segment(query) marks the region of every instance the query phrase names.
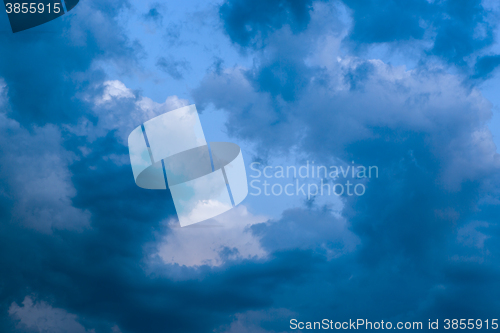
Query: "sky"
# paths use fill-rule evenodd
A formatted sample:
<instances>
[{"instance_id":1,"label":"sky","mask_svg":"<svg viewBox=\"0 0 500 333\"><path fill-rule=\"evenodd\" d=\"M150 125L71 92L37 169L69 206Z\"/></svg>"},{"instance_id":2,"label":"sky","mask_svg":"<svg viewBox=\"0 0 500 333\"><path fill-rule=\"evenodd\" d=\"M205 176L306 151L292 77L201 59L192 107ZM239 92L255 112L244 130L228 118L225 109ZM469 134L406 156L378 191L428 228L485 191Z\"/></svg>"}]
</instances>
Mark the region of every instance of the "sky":
<instances>
[{"instance_id":1,"label":"sky","mask_svg":"<svg viewBox=\"0 0 500 333\"><path fill-rule=\"evenodd\" d=\"M289 320L309 321L363 319L396 322L456 319L495 319L500 308L500 155L500 73L499 6L495 0L349 0L337 1L287 0L161 1L82 0L72 11L46 24L13 34L6 14L0 15L0 320L0 332L139 333L174 332L261 333L294 332ZM195 103L207 141L230 141L241 146L249 183L255 179L282 186L299 180L317 186L321 178L265 178L256 174L282 166L377 166L377 177L346 179L363 186L364 195L253 195L254 188L239 206L213 219L181 229L170 192L140 189L134 182L126 139L134 128L164 112Z\"/></svg>"}]
</instances>

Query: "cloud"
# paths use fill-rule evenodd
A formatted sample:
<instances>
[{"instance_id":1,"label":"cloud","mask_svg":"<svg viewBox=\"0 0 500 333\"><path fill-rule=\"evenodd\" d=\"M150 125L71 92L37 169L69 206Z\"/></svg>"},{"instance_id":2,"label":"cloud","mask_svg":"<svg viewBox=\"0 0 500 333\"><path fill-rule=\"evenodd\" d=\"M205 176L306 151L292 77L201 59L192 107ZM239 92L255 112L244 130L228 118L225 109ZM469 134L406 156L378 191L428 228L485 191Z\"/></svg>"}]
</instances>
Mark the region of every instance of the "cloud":
<instances>
[{"instance_id":1,"label":"cloud","mask_svg":"<svg viewBox=\"0 0 500 333\"><path fill-rule=\"evenodd\" d=\"M11 212L13 220L27 227L50 233L54 229L65 229L80 230L89 226L90 222L90 213L86 210L77 209L72 204L72 199L77 193L71 181L72 175L68 168L75 158L73 154L62 147L62 139L60 130L56 127L51 125L33 128L31 133L17 122L7 117L5 113L0 113L0 126L1 130L0 139L1 188L0 193L4 200L10 200L12 208ZM4 85L3 90L8 89ZM8 105L8 101L4 102Z\"/></svg>"},{"instance_id":2,"label":"cloud","mask_svg":"<svg viewBox=\"0 0 500 333\"><path fill-rule=\"evenodd\" d=\"M127 7L127 1L113 1L97 2L82 2L69 13L59 19L18 34L2 34L0 50L7 56L0 65L0 75L5 81L9 88L8 94L11 105L9 116L24 125L30 123L42 126L47 123L73 123L86 111L86 105L77 95L87 86L102 82L104 75L101 67L103 63L123 68L130 68L137 65L137 54L141 48L139 43L130 41L115 18ZM0 18L0 27L8 25L7 16Z\"/></svg>"},{"instance_id":3,"label":"cloud","mask_svg":"<svg viewBox=\"0 0 500 333\"><path fill-rule=\"evenodd\" d=\"M178 80L183 80L184 72L188 71L191 67L189 63L185 60L175 60L171 54L168 58L162 57L159 58L156 64L157 67L166 73L170 75L173 79Z\"/></svg>"},{"instance_id":4,"label":"cloud","mask_svg":"<svg viewBox=\"0 0 500 333\"><path fill-rule=\"evenodd\" d=\"M490 225L486 222L474 221L460 228L457 233L457 237L460 242L465 244L469 246L474 246L481 249L484 248L484 242L491 236L488 236L479 231L478 228L486 228Z\"/></svg>"},{"instance_id":5,"label":"cloud","mask_svg":"<svg viewBox=\"0 0 500 333\"><path fill-rule=\"evenodd\" d=\"M343 2L351 9L353 17L353 29L350 38L358 42L365 43L375 43L390 42L413 39L420 39L424 37L425 29L421 21L432 17L433 5L430 1L414 0L404 2L392 1L379 1L373 0L367 1L347 0Z\"/></svg>"},{"instance_id":6,"label":"cloud","mask_svg":"<svg viewBox=\"0 0 500 333\"><path fill-rule=\"evenodd\" d=\"M266 311L249 311L242 313L235 314L235 319L231 324L217 332L224 333L267 333L282 332L286 332L279 330L270 330L262 328L262 326L277 326L272 324L279 318L280 319L284 318L285 320L292 317L295 314L285 309L269 309Z\"/></svg>"},{"instance_id":7,"label":"cloud","mask_svg":"<svg viewBox=\"0 0 500 333\"><path fill-rule=\"evenodd\" d=\"M177 221L171 221L170 229L164 239L158 246L158 255L165 264L177 264L181 266L194 267L204 265L219 266L230 260L253 259L265 258L267 252L262 249L258 238L253 236L248 227L267 220L265 217L255 216L248 212L245 206L240 206L206 222L188 227L180 228Z\"/></svg>"},{"instance_id":8,"label":"cloud","mask_svg":"<svg viewBox=\"0 0 500 333\"><path fill-rule=\"evenodd\" d=\"M409 0L405 2L369 0L370 1L347 0L340 2L333 2L338 8L335 18L340 18L350 30L345 43L353 52L361 54L377 45L389 44L389 52L404 51L410 48L420 61L429 61L429 56L436 56L446 63L454 65L471 75L476 58L480 68L484 67L482 63L489 62L491 66L496 67L493 62L483 59L481 54L495 43L494 32L497 26L495 18L498 14L498 9L488 3L477 0L469 0L459 4L452 1ZM321 1L299 1L294 3L287 1L276 1L268 2L264 5L242 0L224 2L219 9L225 30L232 42L244 48L260 48L274 44L268 40L273 33L288 26L296 36L308 30L316 12L323 9ZM476 70L474 76L481 76L483 72Z\"/></svg>"},{"instance_id":9,"label":"cloud","mask_svg":"<svg viewBox=\"0 0 500 333\"><path fill-rule=\"evenodd\" d=\"M228 0L221 5L219 12L226 31L233 42L245 47L249 46L256 47L262 47L269 33L279 29L286 25L290 26L294 32L300 32L306 28L310 18L309 11L312 7L312 0L300 0L296 1L284 0L271 0L273 1L260 0L251 2L243 0Z\"/></svg>"},{"instance_id":10,"label":"cloud","mask_svg":"<svg viewBox=\"0 0 500 333\"><path fill-rule=\"evenodd\" d=\"M54 308L45 302L44 301L34 302L30 296L26 296L23 301L21 306L14 302L13 302L9 308L9 315L18 322L18 327L25 327L32 331L43 333L59 333L57 332L63 333L67 332L76 333L95 333L95 330L91 329L87 329L78 322L78 316L67 312L63 309Z\"/></svg>"},{"instance_id":11,"label":"cloud","mask_svg":"<svg viewBox=\"0 0 500 333\"><path fill-rule=\"evenodd\" d=\"M368 182L366 194L358 198L343 197L344 207L338 216L317 208L300 207L285 211L281 219L253 225L251 229L271 255L306 253L319 256L325 260L303 273L307 276L301 286L282 285L287 295L274 295L273 306L284 306L291 311L320 319L335 313L336 318L348 319L363 313L367 318L414 319L449 316L477 311L473 305L481 299L487 304L480 311L490 312L487 307L495 305L495 296L487 292L483 284L490 286L498 271L495 259L499 252L493 240L500 234L491 226L499 209L493 184L498 184L499 157L487 124L491 116L491 105L474 86L465 83L462 76L448 73L447 66L424 62L411 69L386 63L377 59L366 59L344 52L343 26L334 26L312 12L311 20L305 30L295 34L286 26L268 33L265 52L252 53L253 65L228 67L207 74L193 94L197 104L226 111L228 133L256 144L256 156L270 164L282 157L300 155L327 165L337 159L378 166L381 176ZM453 44L459 39L441 40L436 37L433 53L459 66L463 58L486 46L489 36L470 36L465 34L466 44L455 50ZM477 26L481 21L481 7L473 2L468 13L449 5L450 25ZM418 38L420 32L411 28L412 20L404 38ZM400 296L387 298L396 289ZM297 88L292 94L287 86ZM387 36L388 41L398 36Z\"/></svg>"},{"instance_id":12,"label":"cloud","mask_svg":"<svg viewBox=\"0 0 500 333\"><path fill-rule=\"evenodd\" d=\"M244 69L228 69L219 75L215 73L207 75L195 94L197 103L204 105L212 103L219 109L230 110L228 126L229 132L244 139L256 140L269 148L270 142L284 153L298 144L306 151L315 153L320 158L322 152L341 152L343 148L360 141L380 137L379 129L386 128L392 131L403 131L427 135L433 153L440 160L442 173L441 180L453 187L465 179L473 180L497 168L500 161L486 123L491 116L490 105L476 89L464 87L460 79L441 70L424 68L408 71L401 67L394 67L377 60L365 61L354 58L345 58L336 67L326 73L333 79L325 86L320 82L314 83L315 75L311 73L309 85L297 100L280 102L281 94L273 98L273 92L260 91L254 88ZM366 75L353 77L352 73L367 65L371 70ZM340 74L344 79L336 81ZM329 136L332 131L336 137Z\"/></svg>"},{"instance_id":13,"label":"cloud","mask_svg":"<svg viewBox=\"0 0 500 333\"><path fill-rule=\"evenodd\" d=\"M488 17L488 12L483 6L482 2L478 0L471 0L459 5L452 2L444 2L442 9L444 9L446 14L443 18L436 30L436 35L432 52L434 54L440 56L449 61L456 64L461 65L465 64L465 57L493 43L493 29L496 24L490 24Z\"/></svg>"},{"instance_id":14,"label":"cloud","mask_svg":"<svg viewBox=\"0 0 500 333\"><path fill-rule=\"evenodd\" d=\"M349 229L348 222L340 215L331 211L325 206L306 209L302 208L295 208L284 211L281 218L276 221L268 221L265 223L256 224L251 227L253 233L261 239L261 243L265 249L271 252L288 250L293 249L313 249L323 254L331 259L353 251L359 242L356 236Z\"/></svg>"},{"instance_id":15,"label":"cloud","mask_svg":"<svg viewBox=\"0 0 500 333\"><path fill-rule=\"evenodd\" d=\"M412 47L418 41L425 41L427 45L420 56L421 60L428 55L438 56L446 62L464 68L466 72L470 71L470 58L476 58L480 52L494 43L493 35L496 27L494 10L484 2L477 0L465 1L459 5L451 1L437 1L415 0L402 2L394 1L372 1L344 0L345 5L350 8L353 24L352 31L349 37L355 47L380 43L389 43L397 47Z\"/></svg>"},{"instance_id":16,"label":"cloud","mask_svg":"<svg viewBox=\"0 0 500 333\"><path fill-rule=\"evenodd\" d=\"M201 270L177 281L166 275L157 276L168 266L164 263L153 273L148 272L145 263L152 253L147 251L147 244L156 244L155 235L167 235L168 226L161 225L161 221L175 217L175 210L169 191L146 191L135 186L129 163L121 161L127 156L126 137L131 129L150 117L183 105L185 101L170 96L165 103L157 103L130 90L117 80L83 91L82 95L91 106L82 122L87 126L74 125L34 127L31 133L15 121L3 116L4 135L1 146L8 170L2 170L2 195L0 199L0 252L13 254L0 257L0 275L3 282L1 311L5 316L9 307L17 314L12 319L32 323L22 314L49 307L42 303L21 307L11 305L32 290L42 299L56 299L58 306L57 314L67 313L71 322L72 314L85 319L85 327L92 327L97 332L110 332L116 324L124 331L160 332L168 328L173 331L197 332L208 327L219 327L233 310L244 311L254 304L262 304L263 293L252 296L223 282L224 271ZM246 260L260 254L257 240L241 226L229 234L208 257L227 262ZM90 225L78 232L62 230L68 227L57 225L59 215L68 211L72 216L64 215L64 222L71 225L84 217ZM25 227L31 221L38 224L45 221L50 232L40 233ZM221 314L213 315L214 300L220 293L228 295L230 303L223 301L215 306ZM204 286L193 284L192 279L206 276L209 287L208 295ZM201 306L194 310L184 297L193 293ZM54 208L43 216L46 221L36 215L30 220L29 212L46 210L51 204ZM0 330L6 331L12 326L10 321L2 320ZM2 90L2 101L5 108L9 107L8 95ZM231 278L240 279L246 272L235 270ZM187 312L200 318L196 323L188 319ZM250 242L244 247L236 240L240 237ZM19 211L25 215L17 216L15 208L26 201ZM233 245L239 246L241 258L236 253ZM201 249L210 251L211 243ZM263 220L249 217L248 222ZM25 179L24 171L33 176ZM157 298L158 293L169 296ZM36 192L31 186L38 183ZM47 329L41 323L38 329ZM43 182L45 176L51 183Z\"/></svg>"},{"instance_id":17,"label":"cloud","mask_svg":"<svg viewBox=\"0 0 500 333\"><path fill-rule=\"evenodd\" d=\"M487 126L492 105L460 75L449 74L447 66L423 61L412 69L365 57L347 42L360 46L341 19L342 7L322 2L285 2L257 3L256 10L244 1L227 1L220 12L226 31L238 49L247 47L248 65L229 61L204 77L192 94L197 104L226 111L228 133L255 147L257 158L270 163L281 157L315 160L317 164L356 163L379 166L380 177L366 182L366 194L358 198L342 197L341 211L331 211L328 201L293 207L271 221L238 208L218 220L225 227L177 228L164 222L175 218L175 211L169 191L150 191L135 187L125 142L130 130L156 115L189 103L174 95L159 104L124 82L130 79L105 75L100 66L135 68L141 47L128 37L119 22L128 15L128 2L83 2L66 17L43 26L60 32L39 39L27 33L16 39L5 36L1 47L9 51L0 71L5 80L0 97L2 104L0 224L0 254L0 277L2 289L0 330L27 329L50 330L49 325L73 331L174 332L281 332L288 328L290 315L320 320L335 315L339 320L362 316L371 319L411 320L446 317L495 317L500 291L498 287L499 228L498 155ZM405 20L388 21L387 26L408 23L401 31L375 31L366 44L379 40L428 38L433 42L429 52L455 64L489 46L489 29L478 2L469 2L464 11L444 2L424 4L422 8L445 8L446 16L430 27L408 9L421 4L416 2L396 6ZM464 45L456 48L455 39L438 39L456 27L456 38L464 38ZM380 22L387 14L372 10L366 22ZM36 221L52 232L41 233L31 227ZM68 230L67 223L83 225L78 231ZM354 29L362 23L354 10Z\"/></svg>"}]
</instances>

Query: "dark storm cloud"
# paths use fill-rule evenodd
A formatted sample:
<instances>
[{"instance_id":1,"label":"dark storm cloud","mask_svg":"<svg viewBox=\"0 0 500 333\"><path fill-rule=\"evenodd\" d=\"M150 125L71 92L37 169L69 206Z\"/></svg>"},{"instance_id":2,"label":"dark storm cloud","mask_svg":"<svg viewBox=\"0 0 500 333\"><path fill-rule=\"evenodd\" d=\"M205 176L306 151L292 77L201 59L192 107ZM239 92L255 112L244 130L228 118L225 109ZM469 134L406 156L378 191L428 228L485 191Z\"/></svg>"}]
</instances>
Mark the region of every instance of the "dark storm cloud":
<instances>
[{"instance_id":1,"label":"dark storm cloud","mask_svg":"<svg viewBox=\"0 0 500 333\"><path fill-rule=\"evenodd\" d=\"M126 148L116 142L115 136L111 133L105 137L97 140L91 146L93 152L72 165L73 181L78 194L73 199L74 207L84 208L92 213L92 227L79 233L54 231L52 236L40 234L21 227L3 213L1 252L12 254L2 257L2 313L7 315L7 309L14 300L20 304L25 295L32 293L56 306L78 314L88 328L97 328L99 332L109 332L109 327L117 323L124 332L164 332L167 327L169 331L196 332L221 321L221 317L210 313L214 310L223 313L230 310L265 304L265 296L250 296L234 285L224 283L218 273L203 284L193 281L174 283L168 279L147 275L140 264L144 254L142 246L152 239L155 230L160 230L158 220L176 214L168 191L146 191L137 187L132 178L129 164L118 166L110 160L103 160L102 156L110 151L117 153L126 153ZM233 271L228 279L240 280L241 272ZM196 315L199 320L192 322L189 318ZM3 198L2 206L9 204Z\"/></svg>"},{"instance_id":2,"label":"dark storm cloud","mask_svg":"<svg viewBox=\"0 0 500 333\"><path fill-rule=\"evenodd\" d=\"M487 55L477 59L477 61L475 65L473 78L487 78L491 76L493 72L500 63L500 55Z\"/></svg>"},{"instance_id":3,"label":"dark storm cloud","mask_svg":"<svg viewBox=\"0 0 500 333\"><path fill-rule=\"evenodd\" d=\"M353 17L353 29L350 38L358 42L365 43L373 43L390 42L413 39L422 39L425 32L425 28L421 27L420 20L427 19L432 16L433 5L424 0L412 0L403 2L399 1L384 1L370 0L366 1L350 0L343 1L348 7L352 9Z\"/></svg>"},{"instance_id":4,"label":"dark storm cloud","mask_svg":"<svg viewBox=\"0 0 500 333\"><path fill-rule=\"evenodd\" d=\"M494 42L495 18L490 9L486 9L480 0L454 1L436 1L432 2L421 0L400 2L396 1L368 1L346 0L345 4L352 9L354 28L349 38L357 43L367 44L378 43L391 43L415 40L433 40L433 46L425 52L430 55L438 56L447 62L470 71L470 57L475 58L478 52L489 46ZM476 71L476 76L481 74Z\"/></svg>"},{"instance_id":5,"label":"dark storm cloud","mask_svg":"<svg viewBox=\"0 0 500 333\"><path fill-rule=\"evenodd\" d=\"M118 81L107 81L101 86L81 92L89 109L76 126L46 125L31 133L18 123L2 114L2 134L0 142L2 174L0 190L0 253L10 253L0 257L1 300L0 305L0 331L5 332L20 332L36 330L87 332L111 332L115 325L122 332L207 332L227 323L230 314L268 306L272 303L271 290L277 290L284 281L298 283L323 259L308 253L277 253L271 261L246 261L225 259L230 263L219 268L183 268L189 278L172 279L168 277L180 267L161 263L154 270L148 269L151 252L147 245L161 240L156 237L170 232L160 221L176 216L169 191L148 191L135 186L123 140L131 129L162 110L150 111L154 102L142 99ZM35 227L43 221L36 219L34 225L27 225L17 218L13 209L29 192L34 199L26 206L36 212L48 209L47 226L42 233ZM88 224L76 231L71 227L79 216L87 216ZM7 87L3 85L1 104L3 109L9 109ZM70 214L57 223L57 216L65 209L70 209ZM167 98L168 108L176 108L179 101ZM41 180L43 186L36 192L31 186ZM37 170L37 174L28 168L31 163Z\"/></svg>"},{"instance_id":6,"label":"dark storm cloud","mask_svg":"<svg viewBox=\"0 0 500 333\"><path fill-rule=\"evenodd\" d=\"M466 57L470 55L474 52L492 44L493 40L493 30L495 26L490 24L486 19L488 14L479 0L470 0L459 3L452 1L445 1L443 7L436 10L444 11L445 14L437 25L436 36L432 53L442 57L452 63L459 65L465 65L466 61Z\"/></svg>"},{"instance_id":7,"label":"dark storm cloud","mask_svg":"<svg viewBox=\"0 0 500 333\"><path fill-rule=\"evenodd\" d=\"M74 10L74 20L50 22L44 29L63 27L67 33L50 34L41 41L36 33L3 37L2 49L8 61L0 65L0 76L6 79L1 94L2 113L0 199L0 331L14 332L17 319L8 313L28 295L76 315L85 328L108 333L115 324L124 332L198 332L229 331L286 330L292 312L310 320L358 318L425 321L429 317L494 317L499 305L499 254L498 156L486 124L491 115L490 104L475 90L441 68L419 67L410 72L375 60L367 61L338 52L322 34L336 29L313 21L308 1L249 2L227 1L220 10L229 36L240 46L255 46L258 38L265 38L267 47L250 69L216 67L193 92L197 105L212 105L227 112L229 134L256 144L259 156L284 156L294 150L328 164L334 158L380 167L380 178L368 181L366 195L342 200L346 208L336 217L328 207L313 205L286 210L280 218L250 227L270 256L265 259L247 260L233 259L234 249L221 249L226 262L219 267L188 268L160 263L151 270L149 245L171 231L161 222L176 214L168 191L147 191L135 186L124 142L130 129L157 115L146 100L117 81L108 81L102 72L89 69L94 59L104 59L121 65L135 62L134 48L113 20L125 4L81 2ZM371 7L369 23L403 14L405 28L398 32L391 31L391 22L371 36L359 37L371 42L423 38L416 15L443 5L457 30L449 41L436 38L435 53L455 63L482 44L462 29L482 23L481 8L474 4L463 12L452 5L413 2L404 7ZM69 211L44 234L19 221L21 214L42 212L47 209L47 221L57 220L53 212ZM65 227L75 221L73 216L88 216L88 224L76 231ZM478 72L490 73L496 62L495 58L478 63ZM464 47L456 48L452 37L466 38ZM261 312L276 314L278 320L270 320ZM169 278L171 271L180 272L181 278ZM437 36L449 31L440 25ZM22 99L25 90L33 99ZM318 52L322 59L309 59ZM46 184L39 179L58 180ZM234 326L228 321L236 313ZM24 63L39 58L39 63Z\"/></svg>"},{"instance_id":8,"label":"dark storm cloud","mask_svg":"<svg viewBox=\"0 0 500 333\"><path fill-rule=\"evenodd\" d=\"M325 207L310 209L306 209L298 208L286 210L279 221L271 221L254 225L251 227L253 232L260 238L263 246L272 252L281 250L298 249L315 249L325 253L327 256L336 257L353 250L358 242L357 237L347 229L346 221L341 218L332 216L331 211Z\"/></svg>"},{"instance_id":9,"label":"dark storm cloud","mask_svg":"<svg viewBox=\"0 0 500 333\"><path fill-rule=\"evenodd\" d=\"M299 286L282 286L288 293L275 296L273 308L285 308L310 321L334 316L336 320L363 317L374 320L416 320L485 314L494 315L500 290L493 285L499 275L497 215L499 211L497 185L500 159L486 124L491 116L491 106L477 90L466 85L459 76L449 75L444 69L428 67L423 63L411 71L387 65L378 60L365 61L325 47L334 61L314 62L324 40L316 39L307 29L301 34L311 42L302 45L287 41L285 27L268 37L267 53L256 54L253 69L227 68L208 74L194 93L197 104L214 106L227 112L229 133L257 144L257 158L287 156L298 151L316 161L330 162L335 158L379 167L380 177L367 182L367 194L358 198L345 198L342 214L347 230L360 239L355 251L346 251L337 258L325 261ZM437 35L431 53L460 66L464 65L464 58L491 43L491 28L485 23L485 33L474 35L471 31L485 22L485 11L478 2L467 2L463 9L452 3L426 3L414 1L397 6L374 6L355 12L362 2L352 2L355 29L350 38L359 44L423 38L424 32L418 23L421 17L434 18L438 7L446 11L448 18L435 18ZM305 249L326 257L329 250L342 250L348 242L340 241L339 219L328 214L327 206L297 208L285 211L281 219L253 225L252 230L268 250ZM275 87L296 86L294 77L301 77L305 83L300 94L288 95ZM300 64L287 76L269 69L274 62L281 64ZM491 72L496 64L496 58L478 61L478 71ZM288 326L285 319L268 329L278 332ZM368 24L363 30L365 35L356 34L356 24ZM397 31L391 28L399 25L403 28Z\"/></svg>"},{"instance_id":10,"label":"dark storm cloud","mask_svg":"<svg viewBox=\"0 0 500 333\"><path fill-rule=\"evenodd\" d=\"M0 65L0 75L9 87L8 93L13 117L24 124L30 122L38 124L68 122L74 122L84 111L85 107L79 99L74 97L78 91L102 78L89 70L92 62L98 59L114 61L118 66L133 63L138 45L130 42L115 21L116 14L127 5L127 1L99 2L86 2L79 3L70 13L58 19L26 31L14 34L8 32L7 15L0 15L0 25L2 32L0 36L0 51L2 58Z\"/></svg>"},{"instance_id":11,"label":"dark storm cloud","mask_svg":"<svg viewBox=\"0 0 500 333\"><path fill-rule=\"evenodd\" d=\"M250 46L262 47L262 42L267 38L268 34L280 28L284 25L289 25L294 32L299 32L305 29L310 19L309 11L312 7L312 0L274 0L270 1L262 0L254 1L250 2L245 0L228 0L220 8L220 15L227 33L233 42L245 47Z\"/></svg>"},{"instance_id":12,"label":"dark storm cloud","mask_svg":"<svg viewBox=\"0 0 500 333\"><path fill-rule=\"evenodd\" d=\"M302 62L298 62L291 59L279 59L259 68L254 74L253 81L259 90L269 92L273 97L280 96L286 101L293 101L298 93L302 91L308 84L307 77L304 73L307 69Z\"/></svg>"},{"instance_id":13,"label":"dark storm cloud","mask_svg":"<svg viewBox=\"0 0 500 333\"><path fill-rule=\"evenodd\" d=\"M272 302L271 292L285 282L299 283L322 259L307 253L292 253L276 254L275 259L267 262L240 262L236 265L208 271L201 280L197 279L175 282L156 274L146 274L141 264L144 243L151 241L155 230L159 230L158 220L174 213L171 199L166 191L146 191L139 188L133 183L128 165L119 167L110 162L103 162L100 154L115 145L120 151L111 135L95 142L96 149L85 160L73 166L74 182L79 194L74 200L75 206L88 208L93 215L92 228L81 233L57 232L52 237L23 229L11 223L3 223L1 229L2 233L1 252L13 254L2 258L0 272L3 283L1 312L5 314L13 301L20 304L26 294L34 293L39 299L47 300L55 307L65 308L68 312L78 314L80 321L88 328L96 328L96 332L109 332L111 326L117 324L123 332L208 332L226 322L226 317L234 312L269 306ZM89 164L97 166L96 170L89 172ZM13 324L7 321L2 332Z\"/></svg>"},{"instance_id":14,"label":"dark storm cloud","mask_svg":"<svg viewBox=\"0 0 500 333\"><path fill-rule=\"evenodd\" d=\"M480 0L454 1L436 1L416 0L400 2L396 1L382 1L372 0L368 1L346 0L345 4L352 9L354 27L349 38L357 43L369 44L376 43L391 43L405 41L429 39L433 40L433 47L426 53L440 57L451 64L461 67L468 66L468 57L492 44L495 26L490 10L484 8Z\"/></svg>"},{"instance_id":15,"label":"dark storm cloud","mask_svg":"<svg viewBox=\"0 0 500 333\"><path fill-rule=\"evenodd\" d=\"M494 43L495 17L490 8L485 8L480 0L452 1L438 1L416 0L405 1L353 0L342 1L350 10L352 17L352 29L347 39L352 41L351 46L354 50L378 43L391 43L397 46L399 42L406 42L401 48L407 48L414 41L430 41L433 45L420 55L422 59L430 55L439 57L446 62L462 68L468 72L472 71L471 65L478 52ZM294 33L303 32L307 27L313 7L313 2L300 1L292 3L285 1L266 2L265 6L241 0L226 2L220 10L225 29L231 41L245 47L260 47L266 43L270 33L288 25ZM296 14L294 10L300 10L301 15ZM477 70L475 75L482 75Z\"/></svg>"}]
</instances>

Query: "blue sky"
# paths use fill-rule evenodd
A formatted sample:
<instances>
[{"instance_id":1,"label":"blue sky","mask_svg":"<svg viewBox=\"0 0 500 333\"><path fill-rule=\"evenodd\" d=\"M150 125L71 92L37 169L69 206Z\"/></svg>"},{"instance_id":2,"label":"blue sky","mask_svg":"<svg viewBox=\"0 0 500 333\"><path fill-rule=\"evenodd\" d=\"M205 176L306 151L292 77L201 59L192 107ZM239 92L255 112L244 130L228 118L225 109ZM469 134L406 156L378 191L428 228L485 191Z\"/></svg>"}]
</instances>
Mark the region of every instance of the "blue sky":
<instances>
[{"instance_id":1,"label":"blue sky","mask_svg":"<svg viewBox=\"0 0 500 333\"><path fill-rule=\"evenodd\" d=\"M378 321L423 321L450 318L494 319L500 307L499 185L500 87L499 6L494 0L324 1L296 0L249 0L162 2L155 1L83 0L69 14L36 28L12 35L6 15L0 15L0 320L0 332L122 333L169 332L267 333L290 332L289 319L312 321L328 318L339 321L362 318ZM207 141L231 141L241 145L249 176L252 161L264 166L317 164L378 166L379 178L365 180L366 194L359 196L249 196L238 207L214 219L188 228L180 228L169 191L148 191L135 186L128 155L127 138L131 130L160 113L196 103Z\"/></svg>"}]
</instances>

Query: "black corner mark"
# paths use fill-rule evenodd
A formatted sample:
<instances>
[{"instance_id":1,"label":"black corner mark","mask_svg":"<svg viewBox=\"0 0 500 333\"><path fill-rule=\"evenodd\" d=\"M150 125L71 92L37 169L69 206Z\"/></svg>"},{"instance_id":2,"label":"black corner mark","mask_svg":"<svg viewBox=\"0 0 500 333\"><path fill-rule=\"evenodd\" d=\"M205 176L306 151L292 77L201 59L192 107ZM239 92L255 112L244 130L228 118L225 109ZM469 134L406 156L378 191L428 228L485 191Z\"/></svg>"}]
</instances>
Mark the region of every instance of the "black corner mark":
<instances>
[{"instance_id":1,"label":"black corner mark","mask_svg":"<svg viewBox=\"0 0 500 333\"><path fill-rule=\"evenodd\" d=\"M8 16L13 33L32 28L50 21L64 15L66 9L66 12L74 8L78 4L79 0L64 0L64 7L61 0L26 0L22 1L4 0L5 9Z\"/></svg>"},{"instance_id":2,"label":"black corner mark","mask_svg":"<svg viewBox=\"0 0 500 333\"><path fill-rule=\"evenodd\" d=\"M70 11L72 9L78 4L79 0L64 0L67 12L68 11Z\"/></svg>"}]
</instances>

